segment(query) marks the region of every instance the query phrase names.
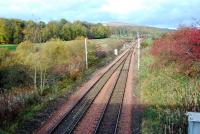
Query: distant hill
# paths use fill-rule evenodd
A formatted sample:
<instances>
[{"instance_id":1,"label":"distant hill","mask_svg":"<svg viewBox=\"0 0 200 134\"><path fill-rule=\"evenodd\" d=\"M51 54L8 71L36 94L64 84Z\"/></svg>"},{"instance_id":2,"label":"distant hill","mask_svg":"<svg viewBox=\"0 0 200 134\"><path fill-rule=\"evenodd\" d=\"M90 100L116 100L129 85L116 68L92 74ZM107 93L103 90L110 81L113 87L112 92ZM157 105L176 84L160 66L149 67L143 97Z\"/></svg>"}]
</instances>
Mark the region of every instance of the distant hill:
<instances>
[{"instance_id":1,"label":"distant hill","mask_svg":"<svg viewBox=\"0 0 200 134\"><path fill-rule=\"evenodd\" d=\"M102 23L106 26L133 26L135 25L130 23L116 22L111 22L109 23Z\"/></svg>"},{"instance_id":2,"label":"distant hill","mask_svg":"<svg viewBox=\"0 0 200 134\"><path fill-rule=\"evenodd\" d=\"M119 36L135 36L137 32L138 32L143 35L154 37L157 37L163 34L164 33L169 32L174 30L166 28L161 28L146 26L141 26L128 23L114 22L110 22L112 23L105 23L102 25L109 26L111 28L112 34L112 35Z\"/></svg>"}]
</instances>

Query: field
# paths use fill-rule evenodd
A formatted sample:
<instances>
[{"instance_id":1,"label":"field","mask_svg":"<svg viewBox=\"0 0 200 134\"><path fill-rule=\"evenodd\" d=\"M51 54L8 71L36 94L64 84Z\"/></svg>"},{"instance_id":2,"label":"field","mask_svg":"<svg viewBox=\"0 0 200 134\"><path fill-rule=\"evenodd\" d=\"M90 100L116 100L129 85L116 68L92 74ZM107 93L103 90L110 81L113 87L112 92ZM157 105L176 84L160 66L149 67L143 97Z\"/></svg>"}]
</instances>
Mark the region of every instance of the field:
<instances>
[{"instance_id":1,"label":"field","mask_svg":"<svg viewBox=\"0 0 200 134\"><path fill-rule=\"evenodd\" d=\"M147 47L142 50L141 69L139 73L140 79L141 101L144 108L144 112L142 120L142 133L146 134L149 133L161 133L166 134L164 133L170 134L174 133L185 134L187 131L187 117L186 115L187 111L199 111L200 103L200 96L199 92L200 78L196 77L192 78L184 74L178 73L174 70L175 66L174 64L170 64L160 67L155 63L155 57L152 56L150 52L150 47Z\"/></svg>"},{"instance_id":2,"label":"field","mask_svg":"<svg viewBox=\"0 0 200 134\"><path fill-rule=\"evenodd\" d=\"M6 48L12 51L15 51L17 47L17 45L13 44L6 44L4 45L0 45L0 48Z\"/></svg>"},{"instance_id":3,"label":"field","mask_svg":"<svg viewBox=\"0 0 200 134\"><path fill-rule=\"evenodd\" d=\"M120 39L116 38L107 38L105 39L92 39L88 40L90 44L91 43L94 44L101 45L101 47L106 47L104 48L109 49L115 47L116 47L116 42L117 44ZM1 43L0 48L6 48L12 51L15 51L17 47L17 45L15 44L2 44ZM62 41L65 42L67 44L71 44L74 42L72 41ZM37 46L43 45L46 43L36 43ZM83 44L84 46L84 41Z\"/></svg>"}]
</instances>

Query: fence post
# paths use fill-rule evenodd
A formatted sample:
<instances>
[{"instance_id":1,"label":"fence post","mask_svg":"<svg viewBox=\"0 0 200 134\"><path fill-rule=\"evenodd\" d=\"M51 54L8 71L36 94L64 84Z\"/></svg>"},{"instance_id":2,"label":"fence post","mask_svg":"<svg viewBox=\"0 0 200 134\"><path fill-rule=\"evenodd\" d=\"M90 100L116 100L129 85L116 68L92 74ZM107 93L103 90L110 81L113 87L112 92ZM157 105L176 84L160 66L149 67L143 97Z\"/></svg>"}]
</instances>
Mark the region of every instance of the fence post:
<instances>
[{"instance_id":1,"label":"fence post","mask_svg":"<svg viewBox=\"0 0 200 134\"><path fill-rule=\"evenodd\" d=\"M86 65L86 69L88 69L88 56L87 43L87 38L85 38L85 55Z\"/></svg>"},{"instance_id":2,"label":"fence post","mask_svg":"<svg viewBox=\"0 0 200 134\"><path fill-rule=\"evenodd\" d=\"M140 39L138 31L137 33L137 42L138 56L138 69L139 71L140 63Z\"/></svg>"}]
</instances>

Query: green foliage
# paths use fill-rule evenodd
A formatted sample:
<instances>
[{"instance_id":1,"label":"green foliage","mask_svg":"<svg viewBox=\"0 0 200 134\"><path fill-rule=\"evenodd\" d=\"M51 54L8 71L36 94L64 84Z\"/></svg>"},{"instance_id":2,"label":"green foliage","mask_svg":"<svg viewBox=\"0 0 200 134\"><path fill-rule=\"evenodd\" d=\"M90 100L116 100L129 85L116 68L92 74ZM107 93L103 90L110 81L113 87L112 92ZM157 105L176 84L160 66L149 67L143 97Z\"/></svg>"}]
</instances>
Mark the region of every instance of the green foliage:
<instances>
[{"instance_id":1,"label":"green foliage","mask_svg":"<svg viewBox=\"0 0 200 134\"><path fill-rule=\"evenodd\" d=\"M92 26L90 31L91 33L91 37L97 39L105 38L109 36L110 32L108 28L109 27L106 27L100 24L98 24L93 26Z\"/></svg>"},{"instance_id":2,"label":"green foliage","mask_svg":"<svg viewBox=\"0 0 200 134\"><path fill-rule=\"evenodd\" d=\"M59 25L59 22L54 21L50 21L45 28L46 28L47 40L51 39L52 38L59 38L59 35L61 28Z\"/></svg>"},{"instance_id":3,"label":"green foliage","mask_svg":"<svg viewBox=\"0 0 200 134\"><path fill-rule=\"evenodd\" d=\"M149 39L144 39L146 40L142 41L141 46L141 48L145 48L151 45L153 42L151 38L147 38Z\"/></svg>"},{"instance_id":4,"label":"green foliage","mask_svg":"<svg viewBox=\"0 0 200 134\"><path fill-rule=\"evenodd\" d=\"M17 47L17 45L11 44L6 44L4 45L0 45L0 48L7 48L8 50L15 51Z\"/></svg>"},{"instance_id":5,"label":"green foliage","mask_svg":"<svg viewBox=\"0 0 200 134\"><path fill-rule=\"evenodd\" d=\"M199 106L200 108L200 95L199 91L200 79L198 78L191 78L185 75L181 74L177 74L174 68L174 64L170 64L161 68L157 66L151 64L155 61L149 52L149 48L148 47L142 50L145 51L141 60L141 66L139 75L140 77L140 83L141 97L143 105L145 106L144 111L142 126L142 132L145 133L180 133L182 134L187 133L187 119L186 114L185 116L186 111L200 111Z\"/></svg>"},{"instance_id":6,"label":"green foliage","mask_svg":"<svg viewBox=\"0 0 200 134\"><path fill-rule=\"evenodd\" d=\"M76 21L72 23L71 23L64 19L62 19L59 21L49 21L47 24L41 21L39 22L18 20L19 19L8 19L0 18L0 44L7 44L9 43L14 44L18 44L26 40L30 41L34 43L39 43L49 41L50 39L54 39L58 38L64 40L73 40L80 36L82 36L92 38L104 38L109 37L109 29L100 24L97 25L84 22Z\"/></svg>"},{"instance_id":7,"label":"green foliage","mask_svg":"<svg viewBox=\"0 0 200 134\"><path fill-rule=\"evenodd\" d=\"M72 32L71 25L69 24L65 24L62 29L61 32L61 38L68 41L68 40L72 40Z\"/></svg>"},{"instance_id":8,"label":"green foliage","mask_svg":"<svg viewBox=\"0 0 200 134\"><path fill-rule=\"evenodd\" d=\"M12 120L12 124L11 126L7 126L7 132L12 133L16 133L16 131L19 127L23 127L21 125L26 121L33 119L37 112L39 112L41 109L46 107L46 103L36 103L38 104L33 104L30 106L28 106L21 112L20 113L16 118L13 122ZM33 99L35 99L34 97Z\"/></svg>"},{"instance_id":9,"label":"green foliage","mask_svg":"<svg viewBox=\"0 0 200 134\"><path fill-rule=\"evenodd\" d=\"M0 44L5 44L6 42L6 44L10 43L17 44L22 41L23 41L24 36L23 31L23 29L25 25L23 21L15 19L4 19L0 18Z\"/></svg>"},{"instance_id":10,"label":"green foliage","mask_svg":"<svg viewBox=\"0 0 200 134\"><path fill-rule=\"evenodd\" d=\"M0 87L3 92L0 96L2 104L0 107L1 112L0 113L0 124L4 130L12 133L16 133L16 129L20 127L24 121L31 120L35 116L38 111L42 109L48 104L50 100L54 99L63 94L72 92L75 86L81 83L90 74L99 66L105 65L113 56L107 55L114 50L112 48L119 48L122 44L122 40L109 39L93 40L88 40L88 49L89 69L85 71L85 62L84 41L84 37L77 37L77 39L72 41L63 41L59 39L52 39L45 43L37 44L27 41L20 43L17 48L14 52L1 48L0 51L0 57L2 62L0 68ZM100 46L102 51L106 53L105 57L99 57L95 54L99 51L96 46Z\"/></svg>"},{"instance_id":11,"label":"green foliage","mask_svg":"<svg viewBox=\"0 0 200 134\"><path fill-rule=\"evenodd\" d=\"M132 39L133 35L135 38L138 31L142 36L147 37L156 38L160 36L164 33L171 31L173 30L159 28L153 27L138 26L130 25L124 25L126 26L120 25L112 25L112 24L108 27L110 27L112 32L112 36L123 37L131 37Z\"/></svg>"},{"instance_id":12,"label":"green foliage","mask_svg":"<svg viewBox=\"0 0 200 134\"><path fill-rule=\"evenodd\" d=\"M25 42L20 43L17 48L15 54L16 52L16 57L15 57L18 63L19 64L23 64L29 66L35 66L37 61L39 57L38 58L38 53L35 53L39 50L38 49L34 44L29 41L25 41Z\"/></svg>"},{"instance_id":13,"label":"green foliage","mask_svg":"<svg viewBox=\"0 0 200 134\"><path fill-rule=\"evenodd\" d=\"M9 52L7 48L0 48L0 66L2 64L4 60L9 54Z\"/></svg>"},{"instance_id":14,"label":"green foliage","mask_svg":"<svg viewBox=\"0 0 200 134\"><path fill-rule=\"evenodd\" d=\"M96 49L95 51L96 47L95 44L91 43L89 43L88 46L89 50L88 48L88 66L90 67L95 65L99 62L100 58L99 60L98 57L96 55Z\"/></svg>"},{"instance_id":15,"label":"green foliage","mask_svg":"<svg viewBox=\"0 0 200 134\"><path fill-rule=\"evenodd\" d=\"M87 31L86 27L81 24L81 22L77 21L78 22L74 22L71 26L71 38L74 39L77 37L82 36L86 36L86 29Z\"/></svg>"},{"instance_id":16,"label":"green foliage","mask_svg":"<svg viewBox=\"0 0 200 134\"><path fill-rule=\"evenodd\" d=\"M38 24L32 21L28 21L26 24L26 26L24 30L24 34L25 34L24 40L27 40L33 42L41 42L41 36L42 34L38 25Z\"/></svg>"},{"instance_id":17,"label":"green foliage","mask_svg":"<svg viewBox=\"0 0 200 134\"><path fill-rule=\"evenodd\" d=\"M14 29L13 36L13 42L14 44L18 44L23 41L24 37L23 28L24 30L25 25L23 21L18 20L14 20L14 24L13 25Z\"/></svg>"},{"instance_id":18,"label":"green foliage","mask_svg":"<svg viewBox=\"0 0 200 134\"><path fill-rule=\"evenodd\" d=\"M0 48L0 69L5 67L14 65L16 62L15 63L14 53L13 52L8 50L8 48Z\"/></svg>"},{"instance_id":19,"label":"green foliage","mask_svg":"<svg viewBox=\"0 0 200 134\"><path fill-rule=\"evenodd\" d=\"M26 67L22 65L12 65L14 66L10 66L5 68L0 69L0 84L2 88L9 89L17 87L22 87L32 85L32 82L30 77L29 72L28 72ZM15 76L15 78L12 77Z\"/></svg>"},{"instance_id":20,"label":"green foliage","mask_svg":"<svg viewBox=\"0 0 200 134\"><path fill-rule=\"evenodd\" d=\"M0 43L11 43L9 42L13 40L12 35L13 34L12 31L12 25L10 21L6 20L0 19Z\"/></svg>"}]
</instances>

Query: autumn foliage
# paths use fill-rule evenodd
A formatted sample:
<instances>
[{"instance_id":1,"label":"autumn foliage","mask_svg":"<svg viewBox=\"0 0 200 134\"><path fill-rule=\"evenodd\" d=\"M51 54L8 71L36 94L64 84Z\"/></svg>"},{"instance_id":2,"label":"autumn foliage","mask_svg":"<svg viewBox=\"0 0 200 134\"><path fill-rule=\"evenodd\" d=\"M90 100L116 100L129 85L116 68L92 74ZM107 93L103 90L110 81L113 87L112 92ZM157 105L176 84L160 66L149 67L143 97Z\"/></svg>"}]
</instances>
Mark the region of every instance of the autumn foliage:
<instances>
[{"instance_id":1,"label":"autumn foliage","mask_svg":"<svg viewBox=\"0 0 200 134\"><path fill-rule=\"evenodd\" d=\"M181 28L175 31L168 33L164 35L159 39L155 40L151 50L151 52L158 60L157 62L163 65L165 65L171 63L175 63L177 72L181 72L184 73L190 76L195 76L199 75L200 71L200 29L193 27L188 27L184 28Z\"/></svg>"}]
</instances>

